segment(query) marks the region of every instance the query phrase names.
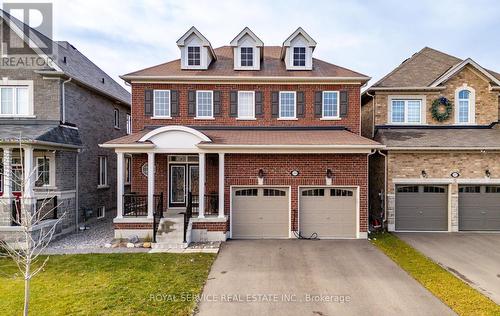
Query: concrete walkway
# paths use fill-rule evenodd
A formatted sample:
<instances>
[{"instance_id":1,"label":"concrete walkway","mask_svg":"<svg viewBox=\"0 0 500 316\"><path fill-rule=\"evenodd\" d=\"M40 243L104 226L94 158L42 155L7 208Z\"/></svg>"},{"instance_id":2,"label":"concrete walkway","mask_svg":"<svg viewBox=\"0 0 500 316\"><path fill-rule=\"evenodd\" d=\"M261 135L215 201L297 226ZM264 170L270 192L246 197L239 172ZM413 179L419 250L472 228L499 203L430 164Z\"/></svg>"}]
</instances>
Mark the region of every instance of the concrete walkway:
<instances>
[{"instance_id":1,"label":"concrete walkway","mask_svg":"<svg viewBox=\"0 0 500 316\"><path fill-rule=\"evenodd\" d=\"M431 259L441 265L500 305L500 233L399 233L396 235Z\"/></svg>"},{"instance_id":2,"label":"concrete walkway","mask_svg":"<svg viewBox=\"0 0 500 316\"><path fill-rule=\"evenodd\" d=\"M272 240L244 241L228 241L223 245L210 273L199 304L199 315L343 315L453 315L453 312L366 240L333 240L329 241L285 240Z\"/></svg>"}]
</instances>

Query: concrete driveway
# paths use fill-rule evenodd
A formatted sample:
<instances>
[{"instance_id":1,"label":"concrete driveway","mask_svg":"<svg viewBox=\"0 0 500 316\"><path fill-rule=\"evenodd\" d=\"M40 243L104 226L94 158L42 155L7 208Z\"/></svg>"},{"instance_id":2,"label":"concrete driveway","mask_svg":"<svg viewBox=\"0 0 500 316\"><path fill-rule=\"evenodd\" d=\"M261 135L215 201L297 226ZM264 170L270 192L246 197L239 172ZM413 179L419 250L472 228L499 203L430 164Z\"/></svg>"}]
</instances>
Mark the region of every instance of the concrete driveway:
<instances>
[{"instance_id":1,"label":"concrete driveway","mask_svg":"<svg viewBox=\"0 0 500 316\"><path fill-rule=\"evenodd\" d=\"M434 261L438 263L481 292L500 305L500 233L398 233L397 235L402 239Z\"/></svg>"},{"instance_id":2,"label":"concrete driveway","mask_svg":"<svg viewBox=\"0 0 500 316\"><path fill-rule=\"evenodd\" d=\"M453 315L452 311L402 270L387 257L366 240L323 240L319 241L297 240L241 240L225 242L213 266L203 292L203 296L199 306L199 315L314 315L318 316L339 315Z\"/></svg>"}]
</instances>

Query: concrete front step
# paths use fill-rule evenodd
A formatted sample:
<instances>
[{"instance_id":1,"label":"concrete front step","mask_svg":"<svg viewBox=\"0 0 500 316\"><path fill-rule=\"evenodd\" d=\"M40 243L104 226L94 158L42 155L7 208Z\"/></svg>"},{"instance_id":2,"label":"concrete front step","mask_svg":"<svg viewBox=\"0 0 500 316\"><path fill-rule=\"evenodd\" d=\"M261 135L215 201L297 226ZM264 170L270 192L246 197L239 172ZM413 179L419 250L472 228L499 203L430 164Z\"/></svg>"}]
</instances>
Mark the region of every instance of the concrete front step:
<instances>
[{"instance_id":1,"label":"concrete front step","mask_svg":"<svg viewBox=\"0 0 500 316\"><path fill-rule=\"evenodd\" d=\"M183 216L176 216L174 217L168 217L162 218L159 224L159 228L157 238L157 243L152 244L152 248L157 249L184 249L189 245L183 242L184 240L184 220Z\"/></svg>"},{"instance_id":2,"label":"concrete front step","mask_svg":"<svg viewBox=\"0 0 500 316\"><path fill-rule=\"evenodd\" d=\"M152 249L184 249L188 247L188 244L186 243L172 243L162 242L152 243Z\"/></svg>"}]
</instances>

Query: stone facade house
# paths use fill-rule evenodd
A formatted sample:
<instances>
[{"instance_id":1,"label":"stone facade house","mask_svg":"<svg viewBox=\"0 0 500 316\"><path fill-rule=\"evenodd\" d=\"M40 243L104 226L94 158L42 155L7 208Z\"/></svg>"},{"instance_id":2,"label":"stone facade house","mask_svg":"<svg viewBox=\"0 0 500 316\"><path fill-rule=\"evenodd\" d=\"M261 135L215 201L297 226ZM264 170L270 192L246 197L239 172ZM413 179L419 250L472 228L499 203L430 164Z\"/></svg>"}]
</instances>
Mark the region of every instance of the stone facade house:
<instances>
[{"instance_id":1,"label":"stone facade house","mask_svg":"<svg viewBox=\"0 0 500 316\"><path fill-rule=\"evenodd\" d=\"M46 224L65 213L64 217L56 231L56 236L76 230L77 223L84 221L83 210L90 210L93 217L102 217L116 208L115 155L108 149L100 148L98 144L127 134L127 121L130 111L130 94L122 87L68 42L53 41L2 11L1 16L3 41L9 35L9 41L21 44L22 50L13 54L6 45L1 55L16 61L17 65L2 64L0 70L0 239L9 241L17 238L19 227L14 225L13 220L19 216L16 205L21 197L33 205L48 197L53 205L59 205L56 211L46 216ZM18 64L25 60L37 60L32 64ZM20 183L25 183L22 193ZM86 211L84 216L90 216L90 212Z\"/></svg>"},{"instance_id":2,"label":"stone facade house","mask_svg":"<svg viewBox=\"0 0 500 316\"><path fill-rule=\"evenodd\" d=\"M226 46L213 49L209 42L194 26L177 41L181 58L122 76L132 87L132 134L104 143L101 147L115 149L118 159L117 216L114 221L116 238L135 234L145 238L158 228L158 244L182 244L184 228L186 236L184 242L206 240L225 240L229 238L289 238L317 235L321 238L367 238L367 224L368 154L381 145L361 136L360 88L370 79L364 75L312 57L317 43L300 27L279 46L266 46L250 29L245 28ZM125 155L132 155L132 194L124 194L123 172ZM188 217L184 223L182 212L188 212Z\"/></svg>"},{"instance_id":3,"label":"stone facade house","mask_svg":"<svg viewBox=\"0 0 500 316\"><path fill-rule=\"evenodd\" d=\"M425 47L368 89L362 96L363 135L384 144L387 148L370 158L370 206L374 213L384 211L389 231L500 231L500 141L499 112L500 74L484 68L470 58L463 60L433 49Z\"/></svg>"}]
</instances>

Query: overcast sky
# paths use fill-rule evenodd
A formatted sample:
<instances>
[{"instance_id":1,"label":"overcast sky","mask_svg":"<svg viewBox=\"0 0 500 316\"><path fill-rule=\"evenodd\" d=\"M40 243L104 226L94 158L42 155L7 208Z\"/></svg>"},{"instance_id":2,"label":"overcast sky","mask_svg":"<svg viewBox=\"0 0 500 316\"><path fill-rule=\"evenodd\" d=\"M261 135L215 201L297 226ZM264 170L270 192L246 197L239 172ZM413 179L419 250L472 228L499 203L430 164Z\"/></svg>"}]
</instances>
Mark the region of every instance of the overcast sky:
<instances>
[{"instance_id":1,"label":"overcast sky","mask_svg":"<svg viewBox=\"0 0 500 316\"><path fill-rule=\"evenodd\" d=\"M118 76L130 72L178 58L180 53L175 41L193 25L205 35L214 48L227 44L247 25L268 45L280 45L298 26L302 26L318 43L313 56L373 77L370 85L426 45L461 58L471 57L484 67L500 72L500 1L463 1L457 0L389 1L297 1L291 0L275 1L242 0L212 1L100 0L55 0L54 5L54 39L68 41L122 84Z\"/></svg>"}]
</instances>

